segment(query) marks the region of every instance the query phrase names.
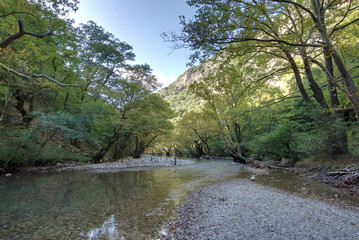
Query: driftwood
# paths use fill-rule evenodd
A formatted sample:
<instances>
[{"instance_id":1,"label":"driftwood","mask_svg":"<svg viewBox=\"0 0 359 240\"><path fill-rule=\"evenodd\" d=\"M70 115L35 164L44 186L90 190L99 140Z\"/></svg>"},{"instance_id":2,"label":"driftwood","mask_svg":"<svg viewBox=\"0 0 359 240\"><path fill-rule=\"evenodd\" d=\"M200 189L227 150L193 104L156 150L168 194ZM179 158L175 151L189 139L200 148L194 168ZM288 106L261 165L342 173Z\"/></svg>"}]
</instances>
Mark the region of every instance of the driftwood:
<instances>
[{"instance_id":1,"label":"driftwood","mask_svg":"<svg viewBox=\"0 0 359 240\"><path fill-rule=\"evenodd\" d=\"M325 175L332 176L340 176L349 174L353 174L351 172L345 171L338 171L336 172L329 172Z\"/></svg>"},{"instance_id":2,"label":"driftwood","mask_svg":"<svg viewBox=\"0 0 359 240\"><path fill-rule=\"evenodd\" d=\"M289 169L284 167L274 166L268 165L267 168L277 170L282 170L286 171Z\"/></svg>"},{"instance_id":3,"label":"driftwood","mask_svg":"<svg viewBox=\"0 0 359 240\"><path fill-rule=\"evenodd\" d=\"M357 169L358 165L354 167L350 166L344 169L340 169L337 171L328 172L320 177L318 177L319 179L328 184L331 184L336 187L347 189L353 194L359 196L359 169Z\"/></svg>"},{"instance_id":4,"label":"driftwood","mask_svg":"<svg viewBox=\"0 0 359 240\"><path fill-rule=\"evenodd\" d=\"M359 165L348 166L348 167L334 171L330 171L330 167L324 167L318 168L313 171L312 167L310 172L301 172L294 168L288 168L280 166L275 166L270 164L270 161L262 161L254 160L250 163L252 167L259 168L267 168L267 169L283 171L288 172L292 172L299 175L312 178L339 188L346 189L350 192L349 193L354 195L359 196ZM308 171L311 169L307 169Z\"/></svg>"}]
</instances>

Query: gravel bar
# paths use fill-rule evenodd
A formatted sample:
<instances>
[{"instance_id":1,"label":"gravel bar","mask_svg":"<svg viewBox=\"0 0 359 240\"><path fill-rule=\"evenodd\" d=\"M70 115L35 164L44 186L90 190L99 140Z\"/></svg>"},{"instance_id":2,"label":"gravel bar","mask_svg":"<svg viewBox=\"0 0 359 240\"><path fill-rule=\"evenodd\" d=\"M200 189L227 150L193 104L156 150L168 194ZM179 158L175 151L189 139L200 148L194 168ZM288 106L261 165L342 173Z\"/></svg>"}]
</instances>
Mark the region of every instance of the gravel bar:
<instances>
[{"instance_id":1,"label":"gravel bar","mask_svg":"<svg viewBox=\"0 0 359 240\"><path fill-rule=\"evenodd\" d=\"M174 159L174 158L154 156L148 155L144 155L139 158L135 159L131 157L121 160L114 162L109 162L93 164L76 165L66 166L60 168L61 171L72 170L92 170L113 169L123 169L127 168L146 167L161 167L174 166L178 166L191 165L196 163L191 160Z\"/></svg>"},{"instance_id":2,"label":"gravel bar","mask_svg":"<svg viewBox=\"0 0 359 240\"><path fill-rule=\"evenodd\" d=\"M165 225L160 239L266 239L349 239L359 239L359 209L354 207L346 208L318 200L302 198L282 191L256 184L246 180L234 180L206 186L189 195L186 202L182 203L177 209L173 221Z\"/></svg>"}]
</instances>

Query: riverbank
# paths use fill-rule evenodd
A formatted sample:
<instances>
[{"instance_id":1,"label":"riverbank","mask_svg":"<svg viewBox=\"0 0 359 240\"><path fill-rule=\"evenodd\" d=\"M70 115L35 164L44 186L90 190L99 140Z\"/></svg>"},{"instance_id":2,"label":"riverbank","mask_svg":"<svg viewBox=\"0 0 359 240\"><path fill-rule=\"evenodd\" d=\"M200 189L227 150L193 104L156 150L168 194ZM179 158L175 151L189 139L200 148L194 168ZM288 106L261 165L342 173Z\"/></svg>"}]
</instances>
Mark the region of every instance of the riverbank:
<instances>
[{"instance_id":1,"label":"riverbank","mask_svg":"<svg viewBox=\"0 0 359 240\"><path fill-rule=\"evenodd\" d=\"M191 160L175 159L175 158L155 156L149 155L144 155L140 158L136 158L128 157L124 159L114 162L108 162L93 164L81 163L68 163L64 164L62 163L58 163L53 166L44 166L30 167L15 169L19 172L28 172L37 173L54 172L71 171L90 170L113 169L137 168L139 167L158 167L177 166L181 166L186 165L195 164L195 162Z\"/></svg>"},{"instance_id":2,"label":"riverbank","mask_svg":"<svg viewBox=\"0 0 359 240\"><path fill-rule=\"evenodd\" d=\"M335 187L347 190L350 194L359 197L359 158L356 156L339 156L338 158L332 159L321 158L317 159L309 159L299 162L294 169L294 173L301 176L308 177L313 179Z\"/></svg>"},{"instance_id":3,"label":"riverbank","mask_svg":"<svg viewBox=\"0 0 359 240\"><path fill-rule=\"evenodd\" d=\"M186 201L176 209L174 221L165 225L161 239L285 239L359 239L359 209L353 207L347 208L341 207L322 201L295 196L285 192L253 183L246 180L234 180L207 186L189 195Z\"/></svg>"},{"instance_id":4,"label":"riverbank","mask_svg":"<svg viewBox=\"0 0 359 240\"><path fill-rule=\"evenodd\" d=\"M335 159L320 158L316 159L309 159L303 160L294 165L290 164L287 165L282 162L273 160L259 161L254 161L249 164L255 168L266 169L288 172L303 177L312 179L337 188L346 190L351 195L359 197L359 159L355 156L340 156Z\"/></svg>"}]
</instances>

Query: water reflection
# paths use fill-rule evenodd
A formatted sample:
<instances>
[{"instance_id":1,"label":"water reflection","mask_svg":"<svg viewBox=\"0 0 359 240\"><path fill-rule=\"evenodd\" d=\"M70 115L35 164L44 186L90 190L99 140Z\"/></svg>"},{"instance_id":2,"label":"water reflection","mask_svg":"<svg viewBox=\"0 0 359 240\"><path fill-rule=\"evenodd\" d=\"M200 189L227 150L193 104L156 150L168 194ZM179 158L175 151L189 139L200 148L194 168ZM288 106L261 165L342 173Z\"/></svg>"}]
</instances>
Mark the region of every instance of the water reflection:
<instances>
[{"instance_id":1,"label":"water reflection","mask_svg":"<svg viewBox=\"0 0 359 240\"><path fill-rule=\"evenodd\" d=\"M0 179L0 239L109 239L121 236L127 239L143 239L148 238L157 232L164 219L170 216L170 210L189 192L201 185L227 175L234 176L238 173L240 167L233 168L230 162L214 161L191 166L134 171L69 172L37 175L21 175L19 179Z\"/></svg>"},{"instance_id":2,"label":"water reflection","mask_svg":"<svg viewBox=\"0 0 359 240\"><path fill-rule=\"evenodd\" d=\"M0 239L122 239L148 239L158 232L163 221L169 217L176 204L190 192L203 185L217 181L235 178L244 178L249 179L252 174L243 170L241 165L235 165L228 161L203 161L196 165L171 168L163 168L146 170L141 169L126 171L119 170L107 171L70 172L36 175L21 175L19 179L14 178L10 179L0 178ZM303 188L303 183L297 176L274 174L258 176L256 182L288 190ZM304 186L313 192L319 191L323 184L310 183ZM334 194L329 191L326 195L330 198Z\"/></svg>"},{"instance_id":3,"label":"water reflection","mask_svg":"<svg viewBox=\"0 0 359 240\"><path fill-rule=\"evenodd\" d=\"M112 214L109 219L106 221L104 223L100 228L91 229L86 235L86 237L90 240L95 240L99 239L104 238L111 240L125 239L124 238L123 236L120 236L120 232L117 225L114 214L113 216ZM80 235L83 236L82 232Z\"/></svg>"}]
</instances>

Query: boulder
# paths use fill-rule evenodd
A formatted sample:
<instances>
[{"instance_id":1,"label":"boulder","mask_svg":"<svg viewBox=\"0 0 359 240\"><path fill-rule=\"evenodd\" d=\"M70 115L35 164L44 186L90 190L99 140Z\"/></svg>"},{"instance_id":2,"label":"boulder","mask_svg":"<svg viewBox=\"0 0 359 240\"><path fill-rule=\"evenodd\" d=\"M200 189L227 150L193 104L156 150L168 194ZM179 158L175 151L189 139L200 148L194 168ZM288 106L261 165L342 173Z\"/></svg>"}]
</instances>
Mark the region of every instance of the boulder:
<instances>
[{"instance_id":1,"label":"boulder","mask_svg":"<svg viewBox=\"0 0 359 240\"><path fill-rule=\"evenodd\" d=\"M280 166L278 165L282 162L274 160L273 160L266 160L261 163L264 164L266 166Z\"/></svg>"},{"instance_id":2,"label":"boulder","mask_svg":"<svg viewBox=\"0 0 359 240\"><path fill-rule=\"evenodd\" d=\"M263 163L263 162L256 160L255 161L254 159L253 164L255 167L264 168L265 166Z\"/></svg>"},{"instance_id":3,"label":"boulder","mask_svg":"<svg viewBox=\"0 0 359 240\"><path fill-rule=\"evenodd\" d=\"M278 166L283 167L293 167L294 165L294 161L292 159L282 158Z\"/></svg>"}]
</instances>

